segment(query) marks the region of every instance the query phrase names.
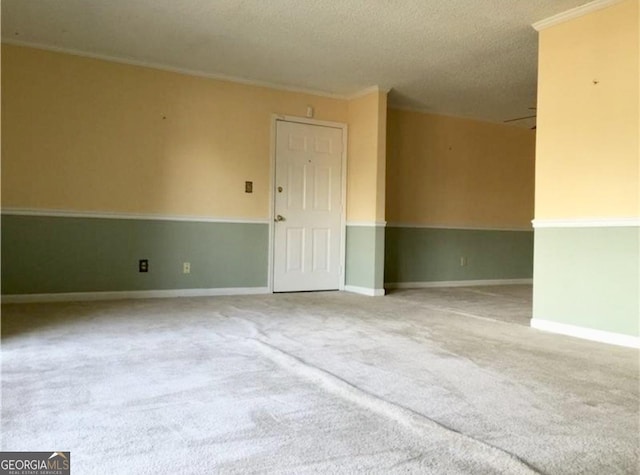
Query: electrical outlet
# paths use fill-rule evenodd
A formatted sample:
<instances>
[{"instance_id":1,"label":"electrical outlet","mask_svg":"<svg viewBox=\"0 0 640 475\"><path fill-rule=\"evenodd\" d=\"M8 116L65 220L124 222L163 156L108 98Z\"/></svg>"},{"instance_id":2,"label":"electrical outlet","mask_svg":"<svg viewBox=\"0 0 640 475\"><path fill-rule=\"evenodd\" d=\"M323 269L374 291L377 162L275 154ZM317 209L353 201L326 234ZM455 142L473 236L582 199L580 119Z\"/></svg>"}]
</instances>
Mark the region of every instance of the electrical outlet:
<instances>
[{"instance_id":1,"label":"electrical outlet","mask_svg":"<svg viewBox=\"0 0 640 475\"><path fill-rule=\"evenodd\" d=\"M253 182L251 181L245 181L245 193L252 193L253 191Z\"/></svg>"},{"instance_id":2,"label":"electrical outlet","mask_svg":"<svg viewBox=\"0 0 640 475\"><path fill-rule=\"evenodd\" d=\"M144 273L148 272L149 268L149 266L148 259L140 259L139 262L139 271L140 273Z\"/></svg>"},{"instance_id":3,"label":"electrical outlet","mask_svg":"<svg viewBox=\"0 0 640 475\"><path fill-rule=\"evenodd\" d=\"M186 274L190 274L190 262L184 262L183 265L183 273Z\"/></svg>"},{"instance_id":4,"label":"electrical outlet","mask_svg":"<svg viewBox=\"0 0 640 475\"><path fill-rule=\"evenodd\" d=\"M467 265L467 258L465 256L461 256L460 259L460 266L463 267Z\"/></svg>"}]
</instances>

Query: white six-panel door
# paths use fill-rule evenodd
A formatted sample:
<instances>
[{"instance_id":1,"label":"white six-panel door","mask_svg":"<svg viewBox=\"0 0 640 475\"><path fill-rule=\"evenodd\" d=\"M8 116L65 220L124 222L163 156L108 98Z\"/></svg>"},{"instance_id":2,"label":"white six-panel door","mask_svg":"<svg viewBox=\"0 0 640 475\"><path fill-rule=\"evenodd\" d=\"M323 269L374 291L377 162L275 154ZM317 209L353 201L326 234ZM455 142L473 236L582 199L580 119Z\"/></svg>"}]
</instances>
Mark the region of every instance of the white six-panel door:
<instances>
[{"instance_id":1,"label":"white six-panel door","mask_svg":"<svg viewBox=\"0 0 640 475\"><path fill-rule=\"evenodd\" d=\"M342 187L341 178L343 146L342 129L329 127L276 120L276 146L274 227L273 291L278 292L338 289L340 284L341 248Z\"/></svg>"}]
</instances>

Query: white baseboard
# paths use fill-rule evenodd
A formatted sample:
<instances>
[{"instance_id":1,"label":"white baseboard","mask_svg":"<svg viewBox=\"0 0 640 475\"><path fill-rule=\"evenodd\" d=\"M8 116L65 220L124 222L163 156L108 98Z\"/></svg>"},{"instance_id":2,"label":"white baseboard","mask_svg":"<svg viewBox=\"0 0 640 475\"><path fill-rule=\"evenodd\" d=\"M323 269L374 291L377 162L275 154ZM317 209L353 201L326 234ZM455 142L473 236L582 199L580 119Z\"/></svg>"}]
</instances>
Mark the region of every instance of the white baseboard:
<instances>
[{"instance_id":1,"label":"white baseboard","mask_svg":"<svg viewBox=\"0 0 640 475\"><path fill-rule=\"evenodd\" d=\"M268 287L244 287L240 288L222 288L155 290L143 291L118 291L96 292L55 293L43 294L25 294L3 295L1 296L2 303L25 303L48 302L90 301L109 300L160 298L191 297L237 295L266 294L271 292Z\"/></svg>"},{"instance_id":2,"label":"white baseboard","mask_svg":"<svg viewBox=\"0 0 640 475\"><path fill-rule=\"evenodd\" d=\"M529 278L527 279L500 279L447 281L431 281L407 282L385 283L385 288L392 289L430 288L445 287L487 286L504 285L517 285L532 284L534 280Z\"/></svg>"},{"instance_id":3,"label":"white baseboard","mask_svg":"<svg viewBox=\"0 0 640 475\"><path fill-rule=\"evenodd\" d=\"M632 348L640 348L640 337L636 337L628 335L610 332L572 325L565 324L547 320L535 318L531 320L531 327L537 329L553 333L561 334L583 339Z\"/></svg>"},{"instance_id":4,"label":"white baseboard","mask_svg":"<svg viewBox=\"0 0 640 475\"><path fill-rule=\"evenodd\" d=\"M385 289L375 289L349 285L345 285L344 290L348 292L356 293L369 296L385 296Z\"/></svg>"}]
</instances>

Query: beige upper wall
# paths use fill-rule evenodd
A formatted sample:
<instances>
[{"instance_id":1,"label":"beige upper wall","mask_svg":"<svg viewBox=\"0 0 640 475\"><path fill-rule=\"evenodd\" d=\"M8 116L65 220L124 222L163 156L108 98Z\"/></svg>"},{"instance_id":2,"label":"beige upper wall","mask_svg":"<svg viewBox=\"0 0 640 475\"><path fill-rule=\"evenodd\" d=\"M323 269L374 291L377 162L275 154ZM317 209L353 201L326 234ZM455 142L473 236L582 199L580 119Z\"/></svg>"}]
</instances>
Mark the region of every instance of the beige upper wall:
<instances>
[{"instance_id":1,"label":"beige upper wall","mask_svg":"<svg viewBox=\"0 0 640 475\"><path fill-rule=\"evenodd\" d=\"M530 228L533 216L535 132L526 129L459 118L390 109L388 115L387 160L387 218L388 222L430 225Z\"/></svg>"},{"instance_id":2,"label":"beige upper wall","mask_svg":"<svg viewBox=\"0 0 640 475\"><path fill-rule=\"evenodd\" d=\"M347 123L347 101L245 85L2 44L2 207L143 213L223 217L267 218L269 209L271 114L304 115L308 104L314 106L316 119ZM244 181L254 181L254 194L244 194Z\"/></svg>"},{"instance_id":3,"label":"beige upper wall","mask_svg":"<svg viewBox=\"0 0 640 475\"><path fill-rule=\"evenodd\" d=\"M639 4L638 0L627 1L540 31L538 102L538 127L536 169L536 219L631 217L639 216L640 209L639 166L640 161L639 138Z\"/></svg>"},{"instance_id":4,"label":"beige upper wall","mask_svg":"<svg viewBox=\"0 0 640 475\"><path fill-rule=\"evenodd\" d=\"M376 91L350 101L348 106L349 128L347 186L347 219L351 221L385 221L385 186L387 93Z\"/></svg>"},{"instance_id":5,"label":"beige upper wall","mask_svg":"<svg viewBox=\"0 0 640 475\"><path fill-rule=\"evenodd\" d=\"M387 102L388 96L386 92L384 93L379 93L378 108L378 119L377 170L376 195L377 196L376 205L376 221L384 221L386 216L386 171L387 165L386 158L387 154L386 145L388 105Z\"/></svg>"}]
</instances>

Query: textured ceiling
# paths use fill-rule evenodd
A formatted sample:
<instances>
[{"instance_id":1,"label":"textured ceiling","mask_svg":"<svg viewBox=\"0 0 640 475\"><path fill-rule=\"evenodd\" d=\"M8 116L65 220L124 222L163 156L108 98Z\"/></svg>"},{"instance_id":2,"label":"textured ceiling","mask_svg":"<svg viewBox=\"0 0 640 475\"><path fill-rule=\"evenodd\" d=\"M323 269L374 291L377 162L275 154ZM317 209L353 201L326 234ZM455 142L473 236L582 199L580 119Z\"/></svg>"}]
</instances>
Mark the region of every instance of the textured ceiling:
<instances>
[{"instance_id":1,"label":"textured ceiling","mask_svg":"<svg viewBox=\"0 0 640 475\"><path fill-rule=\"evenodd\" d=\"M391 89L390 104L447 114L497 121L529 114L528 107L535 105L537 66L537 35L530 24L582 4L585 0L150 0L2 0L2 40L24 42L164 65L173 67L343 95L348 95L373 85Z\"/></svg>"}]
</instances>

